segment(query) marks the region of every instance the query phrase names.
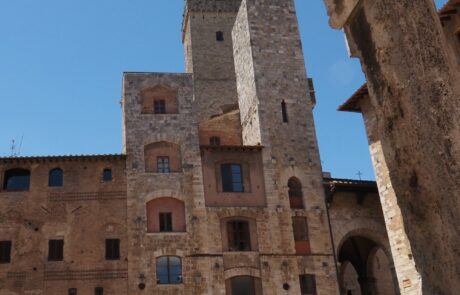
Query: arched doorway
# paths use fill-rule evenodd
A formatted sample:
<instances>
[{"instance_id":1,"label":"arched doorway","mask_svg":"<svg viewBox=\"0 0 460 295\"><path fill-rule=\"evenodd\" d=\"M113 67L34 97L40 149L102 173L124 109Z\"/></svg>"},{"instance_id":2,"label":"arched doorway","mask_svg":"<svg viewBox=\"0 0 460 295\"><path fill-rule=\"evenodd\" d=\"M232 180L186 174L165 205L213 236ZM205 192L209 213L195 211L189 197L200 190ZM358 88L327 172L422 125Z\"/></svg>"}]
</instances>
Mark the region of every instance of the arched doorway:
<instances>
[{"instance_id":1,"label":"arched doorway","mask_svg":"<svg viewBox=\"0 0 460 295\"><path fill-rule=\"evenodd\" d=\"M394 295L398 294L395 287L394 281L395 275L389 259L384 251L374 241L364 237L358 236L353 236L346 239L340 248L338 258L341 265L340 281L343 294L350 295Z\"/></svg>"}]
</instances>

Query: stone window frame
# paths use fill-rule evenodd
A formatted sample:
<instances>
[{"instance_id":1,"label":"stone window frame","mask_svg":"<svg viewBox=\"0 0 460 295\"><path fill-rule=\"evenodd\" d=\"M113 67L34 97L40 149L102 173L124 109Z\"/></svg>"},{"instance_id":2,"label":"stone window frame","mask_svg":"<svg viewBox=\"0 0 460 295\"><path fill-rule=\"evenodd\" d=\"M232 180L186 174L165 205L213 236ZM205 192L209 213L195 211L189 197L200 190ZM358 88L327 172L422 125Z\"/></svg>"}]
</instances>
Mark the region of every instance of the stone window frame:
<instances>
[{"instance_id":1,"label":"stone window frame","mask_svg":"<svg viewBox=\"0 0 460 295\"><path fill-rule=\"evenodd\" d=\"M216 183L217 193L228 194L244 194L251 193L252 191L250 173L250 165L246 161L242 161L237 159L225 159L227 160L222 160L215 163L215 169ZM240 165L242 170L243 188L243 192L227 192L223 190L223 185L221 167L224 164L235 164Z\"/></svg>"},{"instance_id":2,"label":"stone window frame","mask_svg":"<svg viewBox=\"0 0 460 295\"><path fill-rule=\"evenodd\" d=\"M257 252L259 247L258 243L257 220L249 217L243 216L232 216L230 217L222 218L220 222L221 230L222 246L223 252ZM237 221L243 221L247 222L249 227L249 231L250 249L242 251L232 250L230 248L229 242L228 223Z\"/></svg>"}]
</instances>

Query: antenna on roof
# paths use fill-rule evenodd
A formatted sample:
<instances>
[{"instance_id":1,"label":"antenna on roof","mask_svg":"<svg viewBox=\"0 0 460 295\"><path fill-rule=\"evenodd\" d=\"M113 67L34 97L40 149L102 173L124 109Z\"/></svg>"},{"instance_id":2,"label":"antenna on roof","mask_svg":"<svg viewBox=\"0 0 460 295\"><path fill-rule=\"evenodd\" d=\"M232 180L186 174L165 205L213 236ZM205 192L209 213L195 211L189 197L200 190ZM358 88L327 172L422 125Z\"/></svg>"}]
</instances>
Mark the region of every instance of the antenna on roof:
<instances>
[{"instance_id":1,"label":"antenna on roof","mask_svg":"<svg viewBox=\"0 0 460 295\"><path fill-rule=\"evenodd\" d=\"M363 173L360 171L358 171L356 175L358 175L360 181L361 179L362 181L362 177Z\"/></svg>"},{"instance_id":2,"label":"antenna on roof","mask_svg":"<svg viewBox=\"0 0 460 295\"><path fill-rule=\"evenodd\" d=\"M20 154L22 146L23 139L24 135L22 135L21 138L19 145L19 147L17 147L15 139L12 139L10 150L11 150L11 157L18 157Z\"/></svg>"}]
</instances>

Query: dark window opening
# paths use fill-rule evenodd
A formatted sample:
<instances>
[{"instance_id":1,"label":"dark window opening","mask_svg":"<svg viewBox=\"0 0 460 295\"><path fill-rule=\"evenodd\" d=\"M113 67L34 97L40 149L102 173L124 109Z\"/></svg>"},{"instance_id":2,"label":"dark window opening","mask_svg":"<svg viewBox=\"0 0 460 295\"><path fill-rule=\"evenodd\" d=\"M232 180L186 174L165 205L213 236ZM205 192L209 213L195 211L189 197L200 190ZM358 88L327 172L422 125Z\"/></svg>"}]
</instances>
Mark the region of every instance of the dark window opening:
<instances>
[{"instance_id":1,"label":"dark window opening","mask_svg":"<svg viewBox=\"0 0 460 295\"><path fill-rule=\"evenodd\" d=\"M352 290L348 290L347 293L347 295L353 295L352 292Z\"/></svg>"},{"instance_id":2,"label":"dark window opening","mask_svg":"<svg viewBox=\"0 0 460 295\"><path fill-rule=\"evenodd\" d=\"M224 40L224 33L222 31L218 31L217 33L216 31L216 41L221 42L225 41Z\"/></svg>"},{"instance_id":3,"label":"dark window opening","mask_svg":"<svg viewBox=\"0 0 460 295\"><path fill-rule=\"evenodd\" d=\"M160 225L160 232L171 232L173 231L172 226L172 213L168 212L169 213L159 213Z\"/></svg>"},{"instance_id":4,"label":"dark window opening","mask_svg":"<svg viewBox=\"0 0 460 295\"><path fill-rule=\"evenodd\" d=\"M301 293L303 295L313 295L317 294L316 287L316 280L314 275L310 275L306 274L307 275L300 275L299 277L300 281Z\"/></svg>"},{"instance_id":5,"label":"dark window opening","mask_svg":"<svg viewBox=\"0 0 460 295\"><path fill-rule=\"evenodd\" d=\"M246 221L231 221L227 223L227 231L228 239L229 251L251 251L250 234L249 223Z\"/></svg>"},{"instance_id":6,"label":"dark window opening","mask_svg":"<svg viewBox=\"0 0 460 295\"><path fill-rule=\"evenodd\" d=\"M0 264L6 264L11 262L11 254L12 242L10 241L0 241Z\"/></svg>"},{"instance_id":7,"label":"dark window opening","mask_svg":"<svg viewBox=\"0 0 460 295\"><path fill-rule=\"evenodd\" d=\"M231 278L231 283L232 295L255 295L255 285L254 278L249 276L237 276L239 277L235 277Z\"/></svg>"},{"instance_id":8,"label":"dark window opening","mask_svg":"<svg viewBox=\"0 0 460 295\"><path fill-rule=\"evenodd\" d=\"M220 141L220 137L214 136L212 137L210 137L210 145L215 146L219 146L221 144Z\"/></svg>"},{"instance_id":9,"label":"dark window opening","mask_svg":"<svg viewBox=\"0 0 460 295\"><path fill-rule=\"evenodd\" d=\"M182 271L181 258L174 256L165 256L157 258L156 262L157 284L178 284L182 283Z\"/></svg>"},{"instance_id":10,"label":"dark window opening","mask_svg":"<svg viewBox=\"0 0 460 295\"><path fill-rule=\"evenodd\" d=\"M293 217L292 219L294 236L294 240L297 241L307 241L309 240L308 233L308 228L307 219L304 217Z\"/></svg>"},{"instance_id":11,"label":"dark window opening","mask_svg":"<svg viewBox=\"0 0 460 295\"><path fill-rule=\"evenodd\" d=\"M284 100L281 102L282 114L282 118L284 123L287 123L288 121L287 106Z\"/></svg>"},{"instance_id":12,"label":"dark window opening","mask_svg":"<svg viewBox=\"0 0 460 295\"><path fill-rule=\"evenodd\" d=\"M69 289L68 290L68 295L77 295L77 288L71 288Z\"/></svg>"},{"instance_id":13,"label":"dark window opening","mask_svg":"<svg viewBox=\"0 0 460 295\"><path fill-rule=\"evenodd\" d=\"M14 191L29 190L30 184L30 172L29 170L21 169L10 169L12 170L7 170L4 175L4 180L3 189L6 190Z\"/></svg>"},{"instance_id":14,"label":"dark window opening","mask_svg":"<svg viewBox=\"0 0 460 295\"><path fill-rule=\"evenodd\" d=\"M157 172L160 173L169 173L170 171L170 164L169 157L161 156L159 157L157 157Z\"/></svg>"},{"instance_id":15,"label":"dark window opening","mask_svg":"<svg viewBox=\"0 0 460 295\"><path fill-rule=\"evenodd\" d=\"M103 180L104 182L108 182L112 181L112 170L108 168L107 168L103 170Z\"/></svg>"},{"instance_id":16,"label":"dark window opening","mask_svg":"<svg viewBox=\"0 0 460 295\"><path fill-rule=\"evenodd\" d=\"M154 103L154 113L157 114L165 114L166 112L166 104L165 100L155 100Z\"/></svg>"},{"instance_id":17,"label":"dark window opening","mask_svg":"<svg viewBox=\"0 0 460 295\"><path fill-rule=\"evenodd\" d=\"M101 287L96 287L95 290L94 294L97 295L103 295L104 291L103 293L103 288Z\"/></svg>"},{"instance_id":18,"label":"dark window opening","mask_svg":"<svg viewBox=\"0 0 460 295\"><path fill-rule=\"evenodd\" d=\"M49 240L48 259L48 261L62 261L63 259L63 252L64 240Z\"/></svg>"},{"instance_id":19,"label":"dark window opening","mask_svg":"<svg viewBox=\"0 0 460 295\"><path fill-rule=\"evenodd\" d=\"M290 178L288 182L288 192L290 204L290 207L294 209L303 209L303 197L302 186L300 182L295 178Z\"/></svg>"},{"instance_id":20,"label":"dark window opening","mask_svg":"<svg viewBox=\"0 0 460 295\"><path fill-rule=\"evenodd\" d=\"M118 239L106 239L106 251L105 256L106 260L119 260L120 258L120 240Z\"/></svg>"},{"instance_id":21,"label":"dark window opening","mask_svg":"<svg viewBox=\"0 0 460 295\"><path fill-rule=\"evenodd\" d=\"M62 187L63 185L63 170L59 168L54 168L56 169L52 169L49 174L49 187Z\"/></svg>"},{"instance_id":22,"label":"dark window opening","mask_svg":"<svg viewBox=\"0 0 460 295\"><path fill-rule=\"evenodd\" d=\"M223 192L244 192L243 178L242 173L242 169L241 165L237 164L223 164L221 166L222 186Z\"/></svg>"}]
</instances>

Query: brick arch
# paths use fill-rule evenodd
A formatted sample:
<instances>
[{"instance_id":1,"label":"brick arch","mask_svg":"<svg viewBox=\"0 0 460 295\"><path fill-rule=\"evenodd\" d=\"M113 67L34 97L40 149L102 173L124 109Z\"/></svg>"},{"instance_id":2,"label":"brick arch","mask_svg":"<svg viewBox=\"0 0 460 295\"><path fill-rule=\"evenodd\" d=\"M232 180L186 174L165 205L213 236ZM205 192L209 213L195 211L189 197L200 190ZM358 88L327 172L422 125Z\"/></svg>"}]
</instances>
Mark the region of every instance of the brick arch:
<instances>
[{"instance_id":1,"label":"brick arch","mask_svg":"<svg viewBox=\"0 0 460 295\"><path fill-rule=\"evenodd\" d=\"M147 229L147 233L157 233L161 232L160 227L160 213L170 213L172 217L172 230L169 232L186 232L185 209L185 205L183 201L174 198L168 197L164 197L151 200L146 203Z\"/></svg>"},{"instance_id":2,"label":"brick arch","mask_svg":"<svg viewBox=\"0 0 460 295\"><path fill-rule=\"evenodd\" d=\"M144 163L146 172L157 172L157 157L169 157L170 172L181 172L182 168L181 157L181 151L179 145L175 143L164 141L160 141L144 145Z\"/></svg>"},{"instance_id":3,"label":"brick arch","mask_svg":"<svg viewBox=\"0 0 460 295\"><path fill-rule=\"evenodd\" d=\"M152 200L160 198L169 197L180 200L181 201L185 201L185 197L178 191L178 189L159 189L151 192L146 195L145 199L146 203Z\"/></svg>"},{"instance_id":4,"label":"brick arch","mask_svg":"<svg viewBox=\"0 0 460 295\"><path fill-rule=\"evenodd\" d=\"M386 294L390 295L399 294L399 287L394 265L391 255L389 256L383 249L376 245L371 251L368 258L367 264L368 276L373 278L377 281L375 283L378 294ZM381 270L377 270L378 274L373 272L376 271L375 267L377 262L376 258L379 254L379 250L383 252L383 261L379 261Z\"/></svg>"},{"instance_id":5,"label":"brick arch","mask_svg":"<svg viewBox=\"0 0 460 295\"><path fill-rule=\"evenodd\" d=\"M178 112L177 90L173 88L166 85L156 85L152 87L144 88L141 92L141 96L142 114L155 114L155 102L164 101L165 105L165 114L177 114Z\"/></svg>"},{"instance_id":6,"label":"brick arch","mask_svg":"<svg viewBox=\"0 0 460 295\"><path fill-rule=\"evenodd\" d=\"M358 236L366 238L376 243L385 253L392 260L392 256L388 239L386 235L386 231L385 227L375 221L364 218L359 218L353 220L345 225L339 230L338 235L334 237L336 245L336 253L339 253L342 246L347 239L354 236ZM364 228L363 225L367 225Z\"/></svg>"},{"instance_id":7,"label":"brick arch","mask_svg":"<svg viewBox=\"0 0 460 295\"><path fill-rule=\"evenodd\" d=\"M238 268L233 268L225 270L224 272L224 276L225 280L232 279L230 278L241 276L248 276L256 278L261 278L261 273L260 269L256 268L246 267L236 267Z\"/></svg>"},{"instance_id":8,"label":"brick arch","mask_svg":"<svg viewBox=\"0 0 460 295\"><path fill-rule=\"evenodd\" d=\"M260 277L260 270L253 269L249 268L236 268L238 269L233 269L225 271L225 280L226 294L233 294L232 287L233 289L232 283L233 279L237 280L242 278L245 279L251 279L253 285L253 289L254 295L262 295L263 293L262 285L262 281ZM230 276L229 272L233 272ZM236 286L238 286L240 282L238 282ZM238 272L241 274L234 274Z\"/></svg>"}]
</instances>

